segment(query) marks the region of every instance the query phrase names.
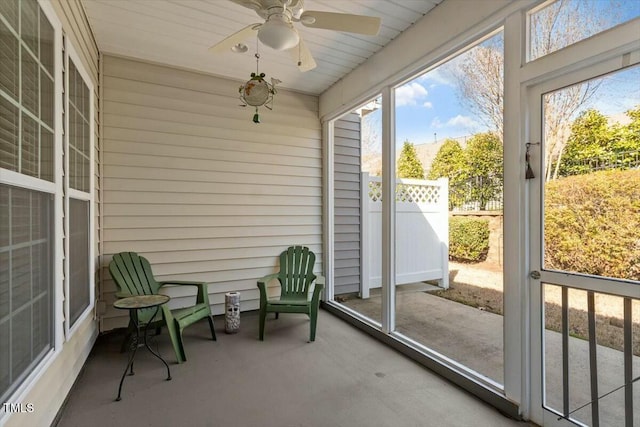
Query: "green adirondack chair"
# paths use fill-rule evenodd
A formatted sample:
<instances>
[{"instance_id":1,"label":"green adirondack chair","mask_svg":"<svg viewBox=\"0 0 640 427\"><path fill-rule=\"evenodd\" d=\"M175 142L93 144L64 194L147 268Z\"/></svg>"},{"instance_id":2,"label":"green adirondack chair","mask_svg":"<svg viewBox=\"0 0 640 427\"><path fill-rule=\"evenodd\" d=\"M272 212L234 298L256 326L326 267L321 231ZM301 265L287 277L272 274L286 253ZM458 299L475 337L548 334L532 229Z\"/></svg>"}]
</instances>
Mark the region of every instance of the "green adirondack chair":
<instances>
[{"instance_id":1,"label":"green adirondack chair","mask_svg":"<svg viewBox=\"0 0 640 427\"><path fill-rule=\"evenodd\" d=\"M325 281L323 276L316 276L313 272L315 260L315 254L306 247L298 246L292 246L280 254L280 272L265 276L257 282L260 293L259 339L264 341L264 333L266 314L274 312L277 320L279 313L304 313L310 317L310 341L315 341L318 311L320 299L320 294L324 287ZM276 279L280 282L281 294L277 299L268 299L266 287L269 282ZM309 298L309 289L315 279L315 286L311 298Z\"/></svg>"},{"instance_id":2,"label":"green adirondack chair","mask_svg":"<svg viewBox=\"0 0 640 427\"><path fill-rule=\"evenodd\" d=\"M167 304L163 304L159 313L155 319L150 319L155 314L155 309L138 310L138 318L141 323L154 323L161 322L166 325L172 342L178 363L183 363L186 359L182 334L184 328L204 318L208 320L213 340L216 340L213 320L210 308L206 283L200 282L174 281L165 281L159 282L155 280L148 260L134 252L123 252L114 255L109 265L109 271L118 288L116 296L120 298L137 295L158 294L162 286L170 285L193 286L197 287L196 304L190 307L170 310ZM130 319L128 329L130 333L135 327Z\"/></svg>"}]
</instances>

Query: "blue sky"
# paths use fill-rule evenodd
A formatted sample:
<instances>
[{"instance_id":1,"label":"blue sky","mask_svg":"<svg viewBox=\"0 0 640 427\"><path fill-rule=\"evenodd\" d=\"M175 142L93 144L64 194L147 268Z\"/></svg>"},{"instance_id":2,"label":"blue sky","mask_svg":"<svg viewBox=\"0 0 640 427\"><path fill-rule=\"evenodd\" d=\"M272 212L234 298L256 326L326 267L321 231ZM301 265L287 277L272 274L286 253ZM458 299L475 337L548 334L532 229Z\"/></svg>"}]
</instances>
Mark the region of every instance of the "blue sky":
<instances>
[{"instance_id":1,"label":"blue sky","mask_svg":"<svg viewBox=\"0 0 640 427\"><path fill-rule=\"evenodd\" d=\"M415 79L396 89L396 140L399 147L405 140L416 144L432 143L436 140L466 136L479 132L485 131L489 128L475 115L464 101L458 96L455 80L449 69L462 59L460 55L443 67L439 67ZM607 77L601 87L596 98L582 108L593 107L608 115L618 115L633 106L640 104L640 66L629 70ZM622 0L619 4L618 23L640 16L640 0ZM577 1L591 1L597 7L608 7L611 3L607 0L573 0Z\"/></svg>"},{"instance_id":2,"label":"blue sky","mask_svg":"<svg viewBox=\"0 0 640 427\"><path fill-rule=\"evenodd\" d=\"M396 139L400 144L407 140L415 144L430 143L437 139L452 138L468 135L485 130L486 128L465 105L456 93L456 87L453 77L440 69L436 69L396 89Z\"/></svg>"}]
</instances>

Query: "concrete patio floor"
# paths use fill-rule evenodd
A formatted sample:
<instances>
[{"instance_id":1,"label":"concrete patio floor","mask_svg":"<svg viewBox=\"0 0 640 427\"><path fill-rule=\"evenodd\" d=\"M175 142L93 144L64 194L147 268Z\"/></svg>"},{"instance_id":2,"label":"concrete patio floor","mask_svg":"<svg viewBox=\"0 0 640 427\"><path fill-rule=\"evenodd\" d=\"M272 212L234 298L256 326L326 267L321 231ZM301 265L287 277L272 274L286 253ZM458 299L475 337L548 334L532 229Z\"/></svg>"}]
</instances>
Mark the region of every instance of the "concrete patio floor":
<instances>
[{"instance_id":1,"label":"concrete patio floor","mask_svg":"<svg viewBox=\"0 0 640 427\"><path fill-rule=\"evenodd\" d=\"M406 336L500 384L504 384L503 333L503 317L495 314L429 294L434 287L423 282L400 286L396 294L396 330ZM598 387L600 395L619 389L600 401L600 426L623 426L625 413L624 388L618 388L624 383L623 368L624 364L622 351L597 345ZM591 426L590 377L588 341L570 336L569 342L570 362L570 408L577 408L587 404L583 409L578 410L571 416ZM545 359L547 404L561 411L562 405L562 352L561 333L545 330ZM367 317L379 321L381 310L380 289L374 289L367 300L354 297L340 299L344 305ZM640 426L640 398L634 401L634 425ZM640 357L634 355L632 364L635 379L640 371ZM640 381L633 384L634 397L640 395ZM518 371L505 375L519 375Z\"/></svg>"},{"instance_id":2,"label":"concrete patio floor","mask_svg":"<svg viewBox=\"0 0 640 427\"><path fill-rule=\"evenodd\" d=\"M531 425L507 418L491 407L371 337L321 309L316 342L308 344L309 320L303 315L282 315L279 320L268 318L264 343L257 340L257 312L242 313L240 333L233 335L224 334L224 318L216 318L218 342L209 340L207 322L200 322L185 331L187 362L178 366L166 332L155 338L154 343L170 364L172 380L166 382L166 371L162 363L140 348L135 363L135 375L126 377L120 402L115 401L120 377L127 361L127 354L118 353L122 335L113 332L100 337L68 399L57 425L61 427L80 426L237 426L285 427L290 426L366 426L415 427L472 425L480 427L525 426Z\"/></svg>"}]
</instances>

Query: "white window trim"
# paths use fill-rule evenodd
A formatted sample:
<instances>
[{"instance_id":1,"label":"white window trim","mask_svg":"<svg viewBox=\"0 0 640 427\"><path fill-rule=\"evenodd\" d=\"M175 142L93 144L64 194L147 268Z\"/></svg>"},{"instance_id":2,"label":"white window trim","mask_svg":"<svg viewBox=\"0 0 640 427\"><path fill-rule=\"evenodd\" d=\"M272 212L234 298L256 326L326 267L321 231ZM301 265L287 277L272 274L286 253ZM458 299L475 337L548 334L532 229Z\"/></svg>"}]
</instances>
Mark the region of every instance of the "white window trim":
<instances>
[{"instance_id":1,"label":"white window trim","mask_svg":"<svg viewBox=\"0 0 640 427\"><path fill-rule=\"evenodd\" d=\"M62 97L63 93L62 84L62 25L49 1L38 0L38 4L53 28L54 70L54 120L53 127L54 131L53 164L54 181L50 182L8 170L0 168L0 183L22 188L48 193L54 196L53 209L54 213L52 242L54 287L53 292L53 314L54 330L52 348L27 376L8 399L12 402L22 402L58 357L63 344L63 325L61 321L63 315L62 306L63 301L62 286L63 280L62 259L63 215L62 194ZM4 411L0 411L0 426L13 415Z\"/></svg>"},{"instance_id":2,"label":"white window trim","mask_svg":"<svg viewBox=\"0 0 640 427\"><path fill-rule=\"evenodd\" d=\"M92 314L95 306L95 222L94 184L95 174L95 136L94 87L93 82L82 61L69 38L64 38L64 51L65 87L68 87L69 77L69 60L73 61L74 66L89 89L89 141L90 145L89 154L89 193L70 188L69 181L69 156L65 156L64 167L65 174L64 179L65 196L64 201L64 209L67 214L64 219L64 228L68 234L70 230L69 217L69 203L70 199L89 201L89 217L88 221L89 231L89 246L88 261L89 281L88 285L90 289L88 305L72 325L70 311L70 298L65 298L64 305L65 320L64 329L66 340L69 341L77 330L83 325L87 317ZM64 253L66 254L64 262L64 271L68 273L64 279L64 295L70 296L70 278L69 239L68 235L64 242ZM65 129L69 129L69 101L68 92L64 96L64 111ZM67 132L63 141L65 152L69 154L69 132Z\"/></svg>"}]
</instances>

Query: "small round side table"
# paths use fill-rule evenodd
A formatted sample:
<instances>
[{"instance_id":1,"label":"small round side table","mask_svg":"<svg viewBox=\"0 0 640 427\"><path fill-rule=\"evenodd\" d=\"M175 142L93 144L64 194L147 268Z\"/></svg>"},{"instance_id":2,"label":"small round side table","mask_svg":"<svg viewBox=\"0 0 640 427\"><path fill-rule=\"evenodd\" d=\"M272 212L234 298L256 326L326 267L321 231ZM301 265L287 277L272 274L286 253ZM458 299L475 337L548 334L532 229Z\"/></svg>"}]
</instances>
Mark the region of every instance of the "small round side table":
<instances>
[{"instance_id":1,"label":"small round side table","mask_svg":"<svg viewBox=\"0 0 640 427\"><path fill-rule=\"evenodd\" d=\"M130 370L130 375L134 375L133 369L133 365L137 349L140 345L140 330L144 325L143 340L143 344L148 350L152 354L160 360L167 367L167 381L171 380L171 376L169 367L165 360L148 345L147 340L147 332L150 322L144 323L139 322L138 317L138 310L156 307L154 313L150 319L154 319L158 313L160 306L166 303L171 299L168 295L141 295L122 298L114 302L113 306L117 309L129 310L130 317L136 327L136 335L134 340L131 345L129 359L121 378L116 401L120 401L123 382L128 370Z\"/></svg>"}]
</instances>

